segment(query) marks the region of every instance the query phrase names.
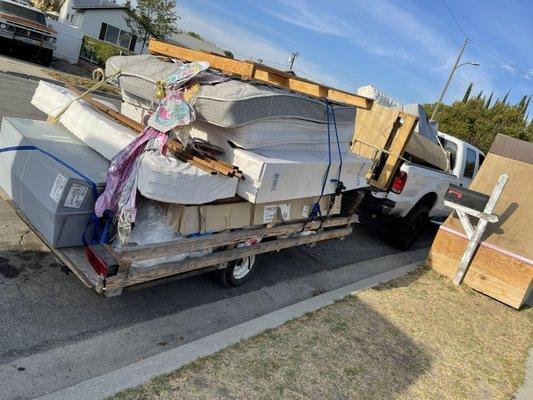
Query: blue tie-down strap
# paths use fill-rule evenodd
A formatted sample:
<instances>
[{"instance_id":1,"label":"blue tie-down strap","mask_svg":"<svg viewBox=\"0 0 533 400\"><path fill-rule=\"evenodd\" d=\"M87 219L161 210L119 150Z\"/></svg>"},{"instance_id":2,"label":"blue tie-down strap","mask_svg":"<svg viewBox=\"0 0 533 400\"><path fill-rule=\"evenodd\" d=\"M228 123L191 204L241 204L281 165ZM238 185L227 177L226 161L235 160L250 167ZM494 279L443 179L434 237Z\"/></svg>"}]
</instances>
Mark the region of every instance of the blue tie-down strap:
<instances>
[{"instance_id":1,"label":"blue tie-down strap","mask_svg":"<svg viewBox=\"0 0 533 400\"><path fill-rule=\"evenodd\" d=\"M82 242L85 246L89 244L105 243L110 240L109 239L110 224L112 219L112 214L105 214L102 222L93 211L91 214L90 219L82 235ZM36 146L30 145L22 145L20 146L13 146L2 148L0 148L0 153L14 151L37 151L47 156L77 175L87 182L91 187L93 198L94 198L95 203L98 197L97 184L84 174L73 167L53 154ZM90 243L86 239L86 233L91 225L94 225L93 235Z\"/></svg>"}]
</instances>

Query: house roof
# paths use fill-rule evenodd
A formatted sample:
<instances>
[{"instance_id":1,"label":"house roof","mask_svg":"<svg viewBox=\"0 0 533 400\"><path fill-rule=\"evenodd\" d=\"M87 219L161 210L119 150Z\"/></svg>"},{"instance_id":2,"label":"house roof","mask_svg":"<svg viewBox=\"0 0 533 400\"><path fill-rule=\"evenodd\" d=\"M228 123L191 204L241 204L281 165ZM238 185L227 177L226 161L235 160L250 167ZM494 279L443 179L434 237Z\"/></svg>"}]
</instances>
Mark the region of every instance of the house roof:
<instances>
[{"instance_id":1,"label":"house roof","mask_svg":"<svg viewBox=\"0 0 533 400\"><path fill-rule=\"evenodd\" d=\"M216 46L198 39L186 33L180 32L182 33L175 33L170 36L165 38L165 41L183 47L195 50L198 50L215 53L215 54L224 55L224 53L222 49Z\"/></svg>"},{"instance_id":2,"label":"house roof","mask_svg":"<svg viewBox=\"0 0 533 400\"><path fill-rule=\"evenodd\" d=\"M75 9L85 10L96 9L123 9L127 8L123 5L120 5L108 0L72 0L72 8Z\"/></svg>"}]
</instances>

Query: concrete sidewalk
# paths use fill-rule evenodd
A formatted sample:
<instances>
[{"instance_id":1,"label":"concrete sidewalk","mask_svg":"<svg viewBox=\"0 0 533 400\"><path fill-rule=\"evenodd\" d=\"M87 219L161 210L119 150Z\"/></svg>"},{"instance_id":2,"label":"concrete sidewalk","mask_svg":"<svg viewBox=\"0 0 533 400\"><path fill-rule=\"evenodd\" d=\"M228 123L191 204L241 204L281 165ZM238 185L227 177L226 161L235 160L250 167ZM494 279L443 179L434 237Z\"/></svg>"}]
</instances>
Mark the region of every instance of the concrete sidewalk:
<instances>
[{"instance_id":1,"label":"concrete sidewalk","mask_svg":"<svg viewBox=\"0 0 533 400\"><path fill-rule=\"evenodd\" d=\"M75 398L79 400L92 400L101 399L114 394L122 390L140 385L156 376L174 371L200 357L211 355L226 347L259 334L265 330L277 327L292 319L296 318L330 304L344 297L399 277L418 268L421 260L374 276L286 307L189 343L140 361L104 375L85 381L66 389L40 397L41 400L69 400ZM353 269L353 264L343 269Z\"/></svg>"}]
</instances>

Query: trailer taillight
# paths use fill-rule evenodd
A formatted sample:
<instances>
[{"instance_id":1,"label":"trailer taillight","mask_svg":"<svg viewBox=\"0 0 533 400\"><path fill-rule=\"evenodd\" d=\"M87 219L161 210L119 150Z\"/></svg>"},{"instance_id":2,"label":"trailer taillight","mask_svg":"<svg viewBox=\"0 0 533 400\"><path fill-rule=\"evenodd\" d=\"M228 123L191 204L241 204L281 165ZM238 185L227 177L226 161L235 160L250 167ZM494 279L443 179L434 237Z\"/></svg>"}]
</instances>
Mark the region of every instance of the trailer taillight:
<instances>
[{"instance_id":1,"label":"trailer taillight","mask_svg":"<svg viewBox=\"0 0 533 400\"><path fill-rule=\"evenodd\" d=\"M405 171L398 170L398 171L394 177L392 182L391 191L397 194L401 193L406 183L408 175Z\"/></svg>"},{"instance_id":2,"label":"trailer taillight","mask_svg":"<svg viewBox=\"0 0 533 400\"><path fill-rule=\"evenodd\" d=\"M100 275L106 277L112 276L117 274L118 270L118 265L114 258L108 253L102 245L91 245L86 247L86 255L89 262L95 271Z\"/></svg>"}]
</instances>

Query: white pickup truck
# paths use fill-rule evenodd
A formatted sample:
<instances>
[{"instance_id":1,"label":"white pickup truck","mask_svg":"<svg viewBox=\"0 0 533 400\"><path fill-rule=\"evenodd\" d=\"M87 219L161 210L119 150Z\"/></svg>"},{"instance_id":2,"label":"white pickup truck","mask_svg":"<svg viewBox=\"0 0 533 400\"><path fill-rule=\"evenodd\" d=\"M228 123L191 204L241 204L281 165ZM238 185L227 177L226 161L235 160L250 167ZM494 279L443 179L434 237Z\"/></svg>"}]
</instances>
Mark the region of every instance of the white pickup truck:
<instances>
[{"instance_id":1,"label":"white pickup truck","mask_svg":"<svg viewBox=\"0 0 533 400\"><path fill-rule=\"evenodd\" d=\"M444 148L450 152L450 174L430 167L407 162L403 162L397 171L388 191L379 190L371 187L365 190L365 195L359 212L362 222L369 219L385 222L388 229L388 239L396 247L403 250L410 248L420 236L428 220L446 217L451 211L444 206L444 196L450 183L466 187L468 186L484 160L484 153L475 147L450 135L439 132L439 137Z\"/></svg>"}]
</instances>

